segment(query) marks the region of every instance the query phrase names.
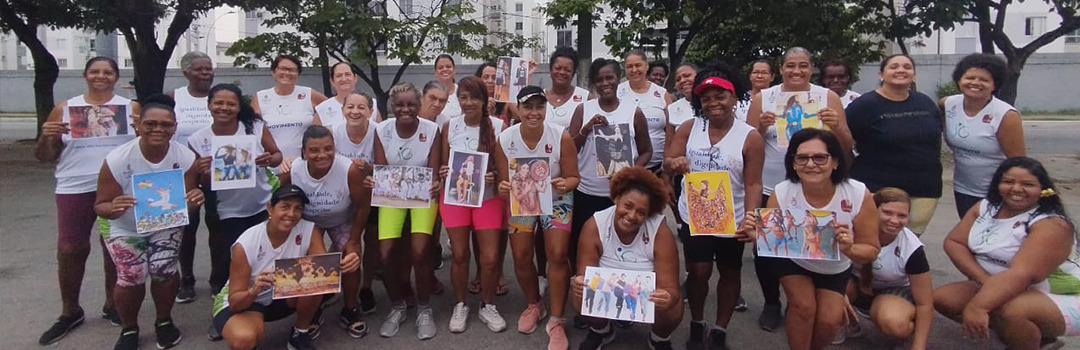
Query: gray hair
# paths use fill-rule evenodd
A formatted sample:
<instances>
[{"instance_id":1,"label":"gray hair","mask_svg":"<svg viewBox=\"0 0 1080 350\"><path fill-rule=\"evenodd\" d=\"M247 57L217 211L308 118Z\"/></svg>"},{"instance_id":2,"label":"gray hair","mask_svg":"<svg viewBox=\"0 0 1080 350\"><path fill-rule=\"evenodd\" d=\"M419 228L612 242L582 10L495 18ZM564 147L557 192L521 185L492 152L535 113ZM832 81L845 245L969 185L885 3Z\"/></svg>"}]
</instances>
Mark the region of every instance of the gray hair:
<instances>
[{"instance_id":1,"label":"gray hair","mask_svg":"<svg viewBox=\"0 0 1080 350\"><path fill-rule=\"evenodd\" d=\"M792 47L785 51L782 61L786 61L790 57L794 55L800 55L798 54L804 55L812 61L813 61L813 55L810 51L805 48L796 46L797 47Z\"/></svg>"},{"instance_id":2,"label":"gray hair","mask_svg":"<svg viewBox=\"0 0 1080 350\"><path fill-rule=\"evenodd\" d=\"M391 100L397 96L402 93L408 92L412 92L415 94L418 104L421 94L418 88L414 84L407 82L399 82L391 87L389 92Z\"/></svg>"},{"instance_id":3,"label":"gray hair","mask_svg":"<svg viewBox=\"0 0 1080 350\"><path fill-rule=\"evenodd\" d=\"M369 94L365 92L359 91L361 92L351 92L346 95L345 100L346 100L352 95L359 95L365 98L367 102L368 109L372 109L373 105L373 97Z\"/></svg>"},{"instance_id":4,"label":"gray hair","mask_svg":"<svg viewBox=\"0 0 1080 350\"><path fill-rule=\"evenodd\" d=\"M180 65L183 72L188 72L192 67L194 61L198 59L202 59L204 58L213 62L213 60L205 53L198 51L192 51L183 55L180 60Z\"/></svg>"},{"instance_id":5,"label":"gray hair","mask_svg":"<svg viewBox=\"0 0 1080 350\"><path fill-rule=\"evenodd\" d=\"M631 49L625 53L624 58L623 56L624 61L630 57L631 56L637 56L641 57L644 61L648 61L647 55L646 54L643 50L639 49Z\"/></svg>"},{"instance_id":6,"label":"gray hair","mask_svg":"<svg viewBox=\"0 0 1080 350\"><path fill-rule=\"evenodd\" d=\"M432 80L423 85L422 93L425 94L430 90L435 89L446 92L449 90L445 85L440 82L436 80Z\"/></svg>"}]
</instances>

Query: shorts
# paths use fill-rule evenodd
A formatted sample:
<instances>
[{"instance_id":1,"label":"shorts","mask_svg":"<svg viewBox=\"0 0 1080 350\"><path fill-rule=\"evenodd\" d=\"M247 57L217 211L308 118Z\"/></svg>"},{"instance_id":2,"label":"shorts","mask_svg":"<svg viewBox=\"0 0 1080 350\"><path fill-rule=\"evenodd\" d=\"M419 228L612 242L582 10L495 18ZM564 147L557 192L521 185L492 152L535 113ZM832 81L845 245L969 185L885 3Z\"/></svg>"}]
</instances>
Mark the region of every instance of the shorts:
<instances>
[{"instance_id":1,"label":"shorts","mask_svg":"<svg viewBox=\"0 0 1080 350\"><path fill-rule=\"evenodd\" d=\"M254 303L247 309L240 312L255 311L261 313L264 318L264 322L271 322L286 318L295 312L295 309L289 306L285 298L284 299L274 300L268 305L263 305L258 303ZM213 325L219 334L223 331L224 326L231 317L236 314L231 311L228 307L224 307L218 313L213 316Z\"/></svg>"},{"instance_id":2,"label":"shorts","mask_svg":"<svg viewBox=\"0 0 1080 350\"><path fill-rule=\"evenodd\" d=\"M505 202L499 195L494 197L484 200L479 208L453 205L440 202L439 211L441 211L444 226L448 228L471 227L475 230L502 229L504 226Z\"/></svg>"},{"instance_id":3,"label":"shorts","mask_svg":"<svg viewBox=\"0 0 1080 350\"><path fill-rule=\"evenodd\" d=\"M330 239L331 243L330 248L330 252L343 252L343 249L349 240L352 227L352 222L350 221L343 224L330 228L324 228L326 234Z\"/></svg>"},{"instance_id":4,"label":"shorts","mask_svg":"<svg viewBox=\"0 0 1080 350\"><path fill-rule=\"evenodd\" d=\"M899 297L904 299L913 304L914 304L914 298L910 286L902 286L900 287L893 287L878 289L873 290L876 298L876 296L884 295L891 295Z\"/></svg>"},{"instance_id":5,"label":"shorts","mask_svg":"<svg viewBox=\"0 0 1080 350\"><path fill-rule=\"evenodd\" d=\"M401 238L406 218L410 218L411 233L432 234L435 219L438 214L438 202L432 201L429 207L423 208L401 208L381 207L378 211L379 221L378 230L380 240Z\"/></svg>"},{"instance_id":6,"label":"shorts","mask_svg":"<svg viewBox=\"0 0 1080 350\"><path fill-rule=\"evenodd\" d=\"M954 191L954 196L956 209L959 217L962 219L967 212L976 204L984 198L969 195Z\"/></svg>"},{"instance_id":7,"label":"shorts","mask_svg":"<svg viewBox=\"0 0 1080 350\"><path fill-rule=\"evenodd\" d=\"M160 280L168 278L178 273L178 253L182 235L183 227L177 227L168 229L156 231L145 237L133 236L110 237L105 240L106 246L113 261L116 266L117 276L117 285L123 287L139 286L145 283L147 276Z\"/></svg>"},{"instance_id":8,"label":"shorts","mask_svg":"<svg viewBox=\"0 0 1080 350\"><path fill-rule=\"evenodd\" d=\"M910 220L907 226L917 235L921 235L926 229L933 216L937 206L939 198L916 197L912 197L911 200Z\"/></svg>"},{"instance_id":9,"label":"shorts","mask_svg":"<svg viewBox=\"0 0 1080 350\"><path fill-rule=\"evenodd\" d=\"M558 196L553 200L552 209L553 215L525 216L511 216L509 220L510 232L533 232L536 223L539 222L542 230L547 231L547 230L556 229L567 232L571 232L571 227L573 207L573 193L569 192Z\"/></svg>"},{"instance_id":10,"label":"shorts","mask_svg":"<svg viewBox=\"0 0 1080 350\"><path fill-rule=\"evenodd\" d=\"M96 199L96 192L75 194L55 194L55 201L57 209L57 220L58 236L57 245L60 250L66 250L70 247L82 247L89 248L90 240L97 216L94 210Z\"/></svg>"},{"instance_id":11,"label":"shorts","mask_svg":"<svg viewBox=\"0 0 1080 350\"><path fill-rule=\"evenodd\" d=\"M1047 293L1043 293L1055 303L1063 315L1065 326L1065 331L1064 336L1075 336L1080 335L1080 295L1064 295Z\"/></svg>"},{"instance_id":12,"label":"shorts","mask_svg":"<svg viewBox=\"0 0 1080 350\"><path fill-rule=\"evenodd\" d=\"M759 257L759 259L769 259L776 273L781 279L786 276L793 275L800 275L810 277L815 288L829 290L836 292L842 295L846 295L847 284L851 277L850 267L846 270L840 273L832 275L822 274L810 271L796 264L791 259L766 257Z\"/></svg>"},{"instance_id":13,"label":"shorts","mask_svg":"<svg viewBox=\"0 0 1080 350\"><path fill-rule=\"evenodd\" d=\"M680 236L685 236L683 248L684 256L684 260L688 265L692 263L709 263L714 262L721 266L742 267L742 260L745 243L733 238L727 238L712 236L689 236L689 225L683 225L679 228Z\"/></svg>"}]
</instances>

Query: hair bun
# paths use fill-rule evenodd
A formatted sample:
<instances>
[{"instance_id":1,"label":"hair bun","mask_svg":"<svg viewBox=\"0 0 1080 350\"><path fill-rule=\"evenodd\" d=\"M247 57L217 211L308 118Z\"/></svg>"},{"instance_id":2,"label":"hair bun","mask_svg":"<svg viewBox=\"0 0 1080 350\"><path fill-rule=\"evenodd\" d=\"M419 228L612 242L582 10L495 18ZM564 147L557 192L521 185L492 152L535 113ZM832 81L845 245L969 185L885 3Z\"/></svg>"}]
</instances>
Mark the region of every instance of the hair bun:
<instances>
[{"instance_id":1,"label":"hair bun","mask_svg":"<svg viewBox=\"0 0 1080 350\"><path fill-rule=\"evenodd\" d=\"M159 104L167 106L170 108L175 108L176 103L174 99L164 94L160 93L154 93L147 97L141 102L145 105L152 104Z\"/></svg>"}]
</instances>

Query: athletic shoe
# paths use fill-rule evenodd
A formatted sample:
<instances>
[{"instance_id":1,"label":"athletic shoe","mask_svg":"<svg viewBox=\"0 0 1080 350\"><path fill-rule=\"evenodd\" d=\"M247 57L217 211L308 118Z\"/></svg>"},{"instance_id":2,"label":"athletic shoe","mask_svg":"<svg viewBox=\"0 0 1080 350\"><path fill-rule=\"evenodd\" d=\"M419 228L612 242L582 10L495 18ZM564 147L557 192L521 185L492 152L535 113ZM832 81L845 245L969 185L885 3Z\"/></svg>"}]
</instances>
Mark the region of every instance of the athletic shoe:
<instances>
[{"instance_id":1,"label":"athletic shoe","mask_svg":"<svg viewBox=\"0 0 1080 350\"><path fill-rule=\"evenodd\" d=\"M713 328L709 333L708 350L728 350L728 347L726 343L726 331Z\"/></svg>"},{"instance_id":2,"label":"athletic shoe","mask_svg":"<svg viewBox=\"0 0 1080 350\"><path fill-rule=\"evenodd\" d=\"M493 332L503 332L506 328L506 323L494 304L485 304L487 305L482 305L478 313L478 318Z\"/></svg>"},{"instance_id":3,"label":"athletic shoe","mask_svg":"<svg viewBox=\"0 0 1080 350\"><path fill-rule=\"evenodd\" d=\"M348 332L350 336L356 339L360 339L367 335L368 331L365 322L360 317L360 311L356 308L343 308L339 318L339 325Z\"/></svg>"},{"instance_id":4,"label":"athletic shoe","mask_svg":"<svg viewBox=\"0 0 1080 350\"><path fill-rule=\"evenodd\" d=\"M417 318L416 322L417 334L418 339L423 340L431 339L436 335L437 329L434 322L433 311L430 306L426 306L419 309L417 313Z\"/></svg>"},{"instance_id":5,"label":"athletic shoe","mask_svg":"<svg viewBox=\"0 0 1080 350\"><path fill-rule=\"evenodd\" d=\"M1040 350L1056 350L1061 349L1065 346L1064 342L1055 337L1043 337L1040 342Z\"/></svg>"},{"instance_id":6,"label":"athletic shoe","mask_svg":"<svg viewBox=\"0 0 1080 350\"><path fill-rule=\"evenodd\" d=\"M568 350L569 345L564 326L564 319L557 319L553 317L547 324L546 329L549 339L548 350Z\"/></svg>"},{"instance_id":7,"label":"athletic shoe","mask_svg":"<svg viewBox=\"0 0 1080 350\"><path fill-rule=\"evenodd\" d=\"M178 293L175 298L175 302L181 304L189 303L195 301L197 298L194 288L194 286L186 285L180 286L180 288Z\"/></svg>"},{"instance_id":8,"label":"athletic shoe","mask_svg":"<svg viewBox=\"0 0 1080 350\"><path fill-rule=\"evenodd\" d=\"M465 331L467 326L467 321L469 310L468 306L463 302L458 302L455 306L453 310L449 325L449 330L453 333L460 333Z\"/></svg>"},{"instance_id":9,"label":"athletic shoe","mask_svg":"<svg viewBox=\"0 0 1080 350\"><path fill-rule=\"evenodd\" d=\"M649 344L649 348L652 350L674 350L670 340L666 341L659 341L653 340L650 335Z\"/></svg>"},{"instance_id":10,"label":"athletic shoe","mask_svg":"<svg viewBox=\"0 0 1080 350\"><path fill-rule=\"evenodd\" d=\"M156 344L158 349L168 349L173 347L180 343L182 336L180 332L171 320L166 320L155 323L155 330L157 342Z\"/></svg>"},{"instance_id":11,"label":"athletic shoe","mask_svg":"<svg viewBox=\"0 0 1080 350\"><path fill-rule=\"evenodd\" d=\"M538 326L538 322L547 316L547 311L542 302L535 304L529 304L519 317L518 322L518 330L520 333L529 334L534 333Z\"/></svg>"},{"instance_id":12,"label":"athletic shoe","mask_svg":"<svg viewBox=\"0 0 1080 350\"><path fill-rule=\"evenodd\" d=\"M614 320L613 322L617 327L625 329L630 327L634 324L633 323L632 321L624 320Z\"/></svg>"},{"instance_id":13,"label":"athletic shoe","mask_svg":"<svg viewBox=\"0 0 1080 350\"><path fill-rule=\"evenodd\" d=\"M358 299L359 297L360 311L364 314L371 314L377 312L377 302L375 298L372 290L366 288L360 290Z\"/></svg>"},{"instance_id":14,"label":"athletic shoe","mask_svg":"<svg viewBox=\"0 0 1080 350\"><path fill-rule=\"evenodd\" d=\"M862 331L861 327L858 322L854 322L846 325L840 328L831 343L834 345L838 345L843 343L849 338L853 338L858 337L862 335Z\"/></svg>"},{"instance_id":15,"label":"athletic shoe","mask_svg":"<svg viewBox=\"0 0 1080 350\"><path fill-rule=\"evenodd\" d=\"M601 350L603 346L612 342L615 338L615 331L613 327L607 326L609 330L605 333L600 333L590 327L589 332L586 338L581 344L579 348L581 350Z\"/></svg>"},{"instance_id":16,"label":"athletic shoe","mask_svg":"<svg viewBox=\"0 0 1080 350\"><path fill-rule=\"evenodd\" d=\"M208 340L214 342L222 340L223 338L219 331L216 328L212 321L211 320L209 327L207 331L207 336Z\"/></svg>"},{"instance_id":17,"label":"athletic shoe","mask_svg":"<svg viewBox=\"0 0 1080 350\"><path fill-rule=\"evenodd\" d=\"M538 278L538 289L541 297L543 297L546 293L548 286L548 281L546 277L540 276Z\"/></svg>"},{"instance_id":18,"label":"athletic shoe","mask_svg":"<svg viewBox=\"0 0 1080 350\"><path fill-rule=\"evenodd\" d=\"M311 323L308 328L308 334L312 340L318 338L321 333L321 326L324 322L324 317L323 313L324 309L320 307L317 309L316 313L313 317Z\"/></svg>"},{"instance_id":19,"label":"athletic shoe","mask_svg":"<svg viewBox=\"0 0 1080 350\"><path fill-rule=\"evenodd\" d=\"M115 308L111 308L113 309L102 310L101 314L101 318L109 321L111 325L115 327L119 327L122 323L121 322L120 316L118 312Z\"/></svg>"},{"instance_id":20,"label":"athletic shoe","mask_svg":"<svg viewBox=\"0 0 1080 350\"><path fill-rule=\"evenodd\" d=\"M739 312L743 312L748 310L748 307L746 302L744 298L740 295L739 294L734 310Z\"/></svg>"},{"instance_id":21,"label":"athletic shoe","mask_svg":"<svg viewBox=\"0 0 1080 350\"><path fill-rule=\"evenodd\" d=\"M122 330L120 337L117 340L114 346L114 350L139 350L139 330L136 326L135 328L126 329Z\"/></svg>"},{"instance_id":22,"label":"athletic shoe","mask_svg":"<svg viewBox=\"0 0 1080 350\"><path fill-rule=\"evenodd\" d=\"M76 314L71 316L61 315L53 325L48 330L43 333L39 339L39 344L44 346L52 344L58 341L68 334L72 330L84 323L85 315L84 311L80 308Z\"/></svg>"},{"instance_id":23,"label":"athletic shoe","mask_svg":"<svg viewBox=\"0 0 1080 350\"><path fill-rule=\"evenodd\" d=\"M705 350L705 329L706 325L701 322L695 322L691 321L690 324L690 334L686 346L687 350Z\"/></svg>"},{"instance_id":24,"label":"athletic shoe","mask_svg":"<svg viewBox=\"0 0 1080 350\"><path fill-rule=\"evenodd\" d=\"M765 331L772 332L780 326L782 316L781 315L781 305L778 304L774 305L766 304L763 308L758 320L759 327Z\"/></svg>"},{"instance_id":25,"label":"athletic shoe","mask_svg":"<svg viewBox=\"0 0 1080 350\"><path fill-rule=\"evenodd\" d=\"M390 312L386 317L380 329L380 336L385 337L392 337L398 333L400 326L407 318L406 311L406 307L404 303L400 303L402 304L394 305Z\"/></svg>"},{"instance_id":26,"label":"athletic shoe","mask_svg":"<svg viewBox=\"0 0 1080 350\"><path fill-rule=\"evenodd\" d=\"M288 342L287 347L290 350L314 350L316 349L312 344L313 339L308 332L301 332L297 329L293 328L291 335Z\"/></svg>"}]
</instances>

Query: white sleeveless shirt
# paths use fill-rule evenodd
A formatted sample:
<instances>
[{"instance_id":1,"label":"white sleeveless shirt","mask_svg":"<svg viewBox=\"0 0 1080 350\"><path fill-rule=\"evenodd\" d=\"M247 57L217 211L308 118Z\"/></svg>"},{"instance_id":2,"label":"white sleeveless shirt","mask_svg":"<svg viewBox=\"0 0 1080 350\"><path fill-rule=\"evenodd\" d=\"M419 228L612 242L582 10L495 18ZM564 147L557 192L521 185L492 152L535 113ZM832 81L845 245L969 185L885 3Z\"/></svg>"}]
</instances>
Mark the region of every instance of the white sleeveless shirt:
<instances>
[{"instance_id":1,"label":"white sleeveless shirt","mask_svg":"<svg viewBox=\"0 0 1080 350\"><path fill-rule=\"evenodd\" d=\"M861 96L861 94L853 91L851 90L847 90L843 96L839 96L842 103L842 106L846 109L847 106L856 99Z\"/></svg>"},{"instance_id":2,"label":"white sleeveless shirt","mask_svg":"<svg viewBox=\"0 0 1080 350\"><path fill-rule=\"evenodd\" d=\"M350 159L360 158L373 165L374 160L373 148L375 135L375 130L378 124L369 120L365 135L360 143L354 143L349 137L347 131L347 126L343 124L337 127L331 129L333 138L335 142L335 149L337 154Z\"/></svg>"},{"instance_id":3,"label":"white sleeveless shirt","mask_svg":"<svg viewBox=\"0 0 1080 350\"><path fill-rule=\"evenodd\" d=\"M545 123L543 133L534 148L529 148L527 144L523 141L520 128L521 124L519 123L508 128L499 135L499 142L507 159L544 157L549 159L549 171L551 179L558 178L561 174L561 168L560 164L561 154L561 142L564 129L556 125Z\"/></svg>"},{"instance_id":4,"label":"white sleeveless shirt","mask_svg":"<svg viewBox=\"0 0 1080 350\"><path fill-rule=\"evenodd\" d=\"M599 260L599 267L620 269L636 271L653 271L655 258L654 254L655 240L659 227L664 223L664 216L660 214L649 216L642 225L633 241L628 245L621 242L614 228L614 217L616 206L596 212L593 217L597 226L602 249L602 253Z\"/></svg>"},{"instance_id":5,"label":"white sleeveless shirt","mask_svg":"<svg viewBox=\"0 0 1080 350\"><path fill-rule=\"evenodd\" d=\"M61 134L61 141L64 146L59 155L54 175L57 181L55 194L74 194L94 192L97 190L97 180L102 163L110 151L123 144L135 138L135 133L130 125L131 121L132 105L129 99L115 95L103 105L117 108L116 114L122 113L126 116L124 125L116 125L118 136L73 139L70 134ZM72 109L81 110L92 106L84 100L84 95L80 95L67 100L67 106L63 109L62 122L71 124L71 115Z\"/></svg>"},{"instance_id":6,"label":"white sleeveless shirt","mask_svg":"<svg viewBox=\"0 0 1080 350\"><path fill-rule=\"evenodd\" d=\"M209 110L207 97L193 97L189 92L187 86L175 89L173 94L175 99L176 104L174 109L176 116L177 127L172 140L177 142L183 145L187 145L187 138L195 132L203 128L212 124L213 119Z\"/></svg>"},{"instance_id":7,"label":"white sleeveless shirt","mask_svg":"<svg viewBox=\"0 0 1080 350\"><path fill-rule=\"evenodd\" d=\"M682 98L667 106L668 118L669 124L676 129L686 121L692 119L695 115L694 111L689 100L684 98Z\"/></svg>"},{"instance_id":8,"label":"white sleeveless shirt","mask_svg":"<svg viewBox=\"0 0 1080 350\"><path fill-rule=\"evenodd\" d=\"M453 118L448 122L446 137L451 150L460 150L476 152L480 141L480 126L469 126L466 124L465 117L459 117ZM492 140L498 138L499 133L503 126L503 121L494 117L489 117L493 128L493 133ZM483 201L492 198L495 194L495 186L484 186ZM493 156L489 150L489 158ZM488 171L495 170L489 168Z\"/></svg>"},{"instance_id":9,"label":"white sleeveless shirt","mask_svg":"<svg viewBox=\"0 0 1080 350\"><path fill-rule=\"evenodd\" d=\"M457 95L458 87L455 82L452 94L448 92L448 98L446 103L442 112L447 118L453 118L461 116L463 114Z\"/></svg>"},{"instance_id":10,"label":"white sleeveless shirt","mask_svg":"<svg viewBox=\"0 0 1080 350\"><path fill-rule=\"evenodd\" d=\"M787 147L778 145L778 135L776 125L774 124L768 128L766 132L763 136L765 147L765 156L762 175L763 194L767 195L771 195L775 186L785 179L786 171L784 164L784 158L787 151ZM769 111L775 112L775 107L778 99L783 96L782 84L763 89L760 93L762 113ZM810 92L815 95L821 95L827 98L829 90L818 85L810 84ZM785 122L778 117L776 122L779 123Z\"/></svg>"},{"instance_id":11,"label":"white sleeveless shirt","mask_svg":"<svg viewBox=\"0 0 1080 350\"><path fill-rule=\"evenodd\" d=\"M416 131L409 138L403 139L397 133L397 118L390 118L376 125L376 134L379 138L383 148L388 165L403 165L428 167L428 157L434 144L434 140L439 128L435 123L422 118L418 118L419 124Z\"/></svg>"},{"instance_id":12,"label":"white sleeveless shirt","mask_svg":"<svg viewBox=\"0 0 1080 350\"><path fill-rule=\"evenodd\" d=\"M334 128L338 126L344 126L346 122L342 109L343 106L334 96L315 106L315 110L319 115L322 125L329 128ZM373 123L377 122L377 101L373 98L371 108L372 112L370 118L371 122Z\"/></svg>"},{"instance_id":13,"label":"white sleeveless shirt","mask_svg":"<svg viewBox=\"0 0 1080 350\"><path fill-rule=\"evenodd\" d=\"M270 183L270 176L264 166L253 171L256 177L255 186L250 188L246 188L215 191L217 212L221 219L240 218L250 217L266 210L266 205L270 200L272 187ZM207 126L191 135L188 139L188 146L193 149L198 157L208 157L213 156L212 141L215 136L211 126ZM265 152L261 141L265 125L261 120L253 123L252 134L256 140L254 152L257 156ZM232 136L247 135L244 125L238 122L237 132L232 135L220 135L223 136Z\"/></svg>"},{"instance_id":14,"label":"white sleeveless shirt","mask_svg":"<svg viewBox=\"0 0 1080 350\"><path fill-rule=\"evenodd\" d=\"M702 118L695 118L686 146L686 156L689 162L690 172L727 171L729 175L734 205L733 212L736 223L742 222L745 212L745 193L743 149L748 134L757 130L745 123L734 121L731 128L722 139L712 145L707 128L709 122ZM684 193L679 193L679 214L685 222L689 222L687 199Z\"/></svg>"},{"instance_id":15,"label":"white sleeveless shirt","mask_svg":"<svg viewBox=\"0 0 1080 350\"><path fill-rule=\"evenodd\" d=\"M652 153L647 167L659 166L663 161L666 135L667 117L666 112L667 104L665 98L666 91L663 87L651 82L648 90L644 93L638 93L633 91L628 81L618 84L617 95L622 102L630 102L637 106L643 113L647 122L649 135L652 146Z\"/></svg>"},{"instance_id":16,"label":"white sleeveless shirt","mask_svg":"<svg viewBox=\"0 0 1080 350\"><path fill-rule=\"evenodd\" d=\"M1026 212L1007 218L993 218L1001 208L990 205L988 201L983 200L978 203L979 215L969 231L968 246L978 264L990 274L995 275L1005 271L1009 268L1014 257L1028 235L1028 227L1041 220L1057 216L1052 214L1036 214L1037 206ZM1080 267L1075 260L1076 256L1074 250L1077 243L1074 239L1070 248L1070 257L1055 269L1047 279L1033 284L1032 287L1043 292L1057 294L1076 294L1080 292Z\"/></svg>"},{"instance_id":17,"label":"white sleeveless shirt","mask_svg":"<svg viewBox=\"0 0 1080 350\"><path fill-rule=\"evenodd\" d=\"M311 237L315 224L306 220L300 220L290 232L288 236L280 246L274 248L267 233L267 220L244 231L233 244L233 248L238 245L244 250L251 273L249 280L249 285L254 285L255 277L264 270L273 270L275 266L275 260L287 258L295 258L307 256L310 245ZM273 300L273 288L267 288L259 293L254 302L262 305L270 305ZM221 297L220 308L214 310L214 314L229 306L227 294ZM238 278L241 276L231 276L231 278ZM226 288L230 285L226 282Z\"/></svg>"},{"instance_id":18,"label":"white sleeveless shirt","mask_svg":"<svg viewBox=\"0 0 1080 350\"><path fill-rule=\"evenodd\" d=\"M195 159L194 153L182 145L174 141L170 141L168 150L162 161L153 164L142 155L138 137L110 151L105 160L109 167L112 177L120 186L124 195L133 195L133 189L132 177L136 174L176 169L186 172L192 165ZM109 237L145 237L160 231L137 233L134 208L130 208L118 218L109 220ZM164 230L183 230L182 226Z\"/></svg>"},{"instance_id":19,"label":"white sleeveless shirt","mask_svg":"<svg viewBox=\"0 0 1080 350\"><path fill-rule=\"evenodd\" d=\"M316 179L309 173L307 160L299 158L295 159L292 164L291 182L302 189L308 198L310 203L304 206L303 219L311 221L320 227L326 229L332 228L345 224L350 224L355 214L355 208L350 196L348 173L352 163L350 159L336 154L330 169L322 178Z\"/></svg>"},{"instance_id":20,"label":"white sleeveless shirt","mask_svg":"<svg viewBox=\"0 0 1080 350\"><path fill-rule=\"evenodd\" d=\"M546 115L545 122L558 126L562 129L566 129L569 125L577 106L582 104L588 99L589 91L580 87L574 86L574 91L566 102L557 107L553 105L550 99L546 105L547 110Z\"/></svg>"},{"instance_id":21,"label":"white sleeveless shirt","mask_svg":"<svg viewBox=\"0 0 1080 350\"><path fill-rule=\"evenodd\" d=\"M983 198L987 196L992 175L1000 163L1007 159L996 134L1006 113L1015 110L1013 106L995 97L981 110L974 116L967 116L963 107L964 96L960 94L947 97L945 101L945 141L953 151L955 163L954 172L954 189L961 194Z\"/></svg>"},{"instance_id":22,"label":"white sleeveless shirt","mask_svg":"<svg viewBox=\"0 0 1080 350\"><path fill-rule=\"evenodd\" d=\"M910 280L906 271L906 267L911 256L917 249L924 246L920 239L908 227L903 227L894 240L888 244L881 246L878 256L872 264L873 276L871 285L873 289L880 289L898 287L905 287L910 285ZM854 269L853 274L860 276L859 271Z\"/></svg>"},{"instance_id":23,"label":"white sleeveless shirt","mask_svg":"<svg viewBox=\"0 0 1080 350\"><path fill-rule=\"evenodd\" d=\"M822 207L813 207L806 201L801 183L794 183L786 180L776 185L774 195L777 199L780 209L795 212L803 212L807 210L815 210L834 211L837 216L837 223L843 223L851 225L855 217L859 214L866 192L866 186L859 181L848 179L836 185L833 197L829 203ZM791 259L794 263L812 272L830 275L841 273L848 269L851 265L851 260L841 252L838 261ZM876 235L878 232L855 232L854 235L867 234ZM851 226L853 231L855 226Z\"/></svg>"},{"instance_id":24,"label":"white sleeveless shirt","mask_svg":"<svg viewBox=\"0 0 1080 350\"><path fill-rule=\"evenodd\" d=\"M302 136L307 127L313 124L315 112L311 99L312 88L297 85L291 94L283 96L276 93L272 87L258 92L257 96L262 118L266 121L267 126L283 156L287 158L293 158L300 157Z\"/></svg>"},{"instance_id":25,"label":"white sleeveless shirt","mask_svg":"<svg viewBox=\"0 0 1080 350\"><path fill-rule=\"evenodd\" d=\"M585 144L578 153L578 164L581 177L578 190L589 195L607 198L610 194L610 185L609 178L602 178L597 176L596 133L591 130L585 130L588 134ZM636 106L628 102L620 102L618 107L614 111L606 112L599 105L599 99L594 99L583 103L583 113L582 124L587 123L595 114L604 115L609 125L625 124L622 126L628 128L630 137L631 158L629 162L633 165L638 154L635 137L634 118Z\"/></svg>"}]
</instances>

